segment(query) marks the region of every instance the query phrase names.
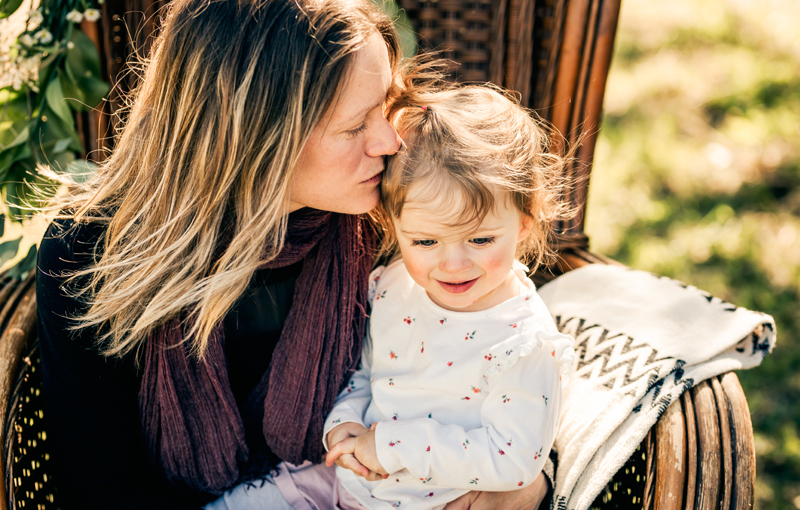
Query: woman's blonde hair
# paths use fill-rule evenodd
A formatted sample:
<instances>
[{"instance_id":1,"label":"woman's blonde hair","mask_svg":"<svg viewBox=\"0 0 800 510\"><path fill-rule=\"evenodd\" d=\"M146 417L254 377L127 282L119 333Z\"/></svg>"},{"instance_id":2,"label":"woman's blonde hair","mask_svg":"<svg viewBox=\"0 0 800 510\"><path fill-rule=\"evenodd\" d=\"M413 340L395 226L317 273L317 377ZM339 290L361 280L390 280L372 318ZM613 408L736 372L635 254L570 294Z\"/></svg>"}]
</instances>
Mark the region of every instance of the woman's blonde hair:
<instances>
[{"instance_id":1,"label":"woman's blonde hair","mask_svg":"<svg viewBox=\"0 0 800 510\"><path fill-rule=\"evenodd\" d=\"M107 356L122 356L137 350L152 331L176 316L185 320L192 353L200 357L204 353L212 331L247 288L255 269L281 252L285 238L290 188L301 149L347 79L352 56L376 30L383 37L395 72L402 57L392 22L369 0L176 0L171 4L140 85L131 96L127 124L119 135L113 152L89 182L75 187L54 206L77 222L106 221L107 229L95 252L95 265L76 273L66 286L90 306L74 327L98 327L98 340Z\"/></svg>"},{"instance_id":2,"label":"woman's blonde hair","mask_svg":"<svg viewBox=\"0 0 800 510\"><path fill-rule=\"evenodd\" d=\"M507 200L530 220L531 232L519 246L517 256L534 271L541 265L550 263L554 253L550 247L555 221L570 217L575 211L561 199L571 185L563 170L569 157L551 152L551 128L533 112L520 106L514 98L497 87L469 85L432 92L410 88L394 102L391 113L396 128L407 145L390 159L382 182L381 215L385 232L382 253L395 251L397 241L390 223L392 218L400 218L404 207L410 200L421 202L443 201L453 206L455 222L453 226L478 226L500 200Z\"/></svg>"}]
</instances>

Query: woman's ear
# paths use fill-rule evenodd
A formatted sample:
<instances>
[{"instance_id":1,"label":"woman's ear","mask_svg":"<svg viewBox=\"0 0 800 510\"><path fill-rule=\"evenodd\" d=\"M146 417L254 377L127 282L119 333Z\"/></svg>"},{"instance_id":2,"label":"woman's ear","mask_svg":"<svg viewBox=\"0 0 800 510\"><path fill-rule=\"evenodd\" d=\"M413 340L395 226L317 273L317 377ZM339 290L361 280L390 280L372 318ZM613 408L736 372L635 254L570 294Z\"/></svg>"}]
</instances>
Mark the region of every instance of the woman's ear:
<instances>
[{"instance_id":1,"label":"woman's ear","mask_svg":"<svg viewBox=\"0 0 800 510\"><path fill-rule=\"evenodd\" d=\"M533 227L533 223L534 219L529 215L525 214L521 215L520 228L517 243L524 241L530 234Z\"/></svg>"}]
</instances>

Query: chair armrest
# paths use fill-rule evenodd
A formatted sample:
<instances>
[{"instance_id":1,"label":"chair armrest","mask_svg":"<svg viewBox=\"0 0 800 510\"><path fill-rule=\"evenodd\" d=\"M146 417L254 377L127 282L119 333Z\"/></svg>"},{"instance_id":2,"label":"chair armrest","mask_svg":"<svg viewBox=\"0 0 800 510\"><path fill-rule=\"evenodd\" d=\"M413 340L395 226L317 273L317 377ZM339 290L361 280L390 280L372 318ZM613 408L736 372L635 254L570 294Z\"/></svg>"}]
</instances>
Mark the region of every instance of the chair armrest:
<instances>
[{"instance_id":1,"label":"chair armrest","mask_svg":"<svg viewBox=\"0 0 800 510\"><path fill-rule=\"evenodd\" d=\"M641 447L647 456L647 475L643 492L643 509L648 510L679 510L685 509L708 510L737 510L752 509L754 502L755 472L755 454L752 424L746 399L736 374L729 372L698 384L670 406L644 440ZM591 252L580 246L570 246L560 251L556 265L535 275L534 280L539 286L566 272L595 263L603 264L624 265L614 260Z\"/></svg>"}]
</instances>

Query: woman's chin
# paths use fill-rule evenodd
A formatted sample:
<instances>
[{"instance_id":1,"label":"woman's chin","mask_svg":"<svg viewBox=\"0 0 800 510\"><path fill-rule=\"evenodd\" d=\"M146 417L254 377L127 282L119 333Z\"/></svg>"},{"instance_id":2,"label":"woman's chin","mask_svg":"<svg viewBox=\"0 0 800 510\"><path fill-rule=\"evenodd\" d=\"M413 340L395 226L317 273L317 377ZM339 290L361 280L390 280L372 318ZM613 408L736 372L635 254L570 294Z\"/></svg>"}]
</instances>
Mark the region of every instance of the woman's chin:
<instances>
[{"instance_id":1,"label":"woman's chin","mask_svg":"<svg viewBox=\"0 0 800 510\"><path fill-rule=\"evenodd\" d=\"M342 214L358 215L367 213L373 210L378 204L380 197L378 186L374 186L371 190L360 189L352 193L331 194L331 199L322 201L318 200L298 204L292 203L296 206L294 210L301 207L308 207L319 210Z\"/></svg>"},{"instance_id":2,"label":"woman's chin","mask_svg":"<svg viewBox=\"0 0 800 510\"><path fill-rule=\"evenodd\" d=\"M348 201L343 201L341 204L341 210L335 211L346 214L364 214L369 212L376 208L380 199L379 185L374 185L373 188L365 193L361 193L358 197L352 197L352 200Z\"/></svg>"}]
</instances>

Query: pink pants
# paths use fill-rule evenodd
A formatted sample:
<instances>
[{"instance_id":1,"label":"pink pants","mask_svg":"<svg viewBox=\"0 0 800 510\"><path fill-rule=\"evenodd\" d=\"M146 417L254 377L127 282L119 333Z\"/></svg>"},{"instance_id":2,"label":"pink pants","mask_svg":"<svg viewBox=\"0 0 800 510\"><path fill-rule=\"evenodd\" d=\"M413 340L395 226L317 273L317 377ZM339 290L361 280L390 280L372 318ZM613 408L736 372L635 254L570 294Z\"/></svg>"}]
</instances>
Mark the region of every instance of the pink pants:
<instances>
[{"instance_id":1,"label":"pink pants","mask_svg":"<svg viewBox=\"0 0 800 510\"><path fill-rule=\"evenodd\" d=\"M301 465L297 466L284 462L277 466L278 474L272 479L284 497L295 510L368 510L349 493L344 488L335 476L335 467L328 467L324 464L315 464L307 461Z\"/></svg>"}]
</instances>

